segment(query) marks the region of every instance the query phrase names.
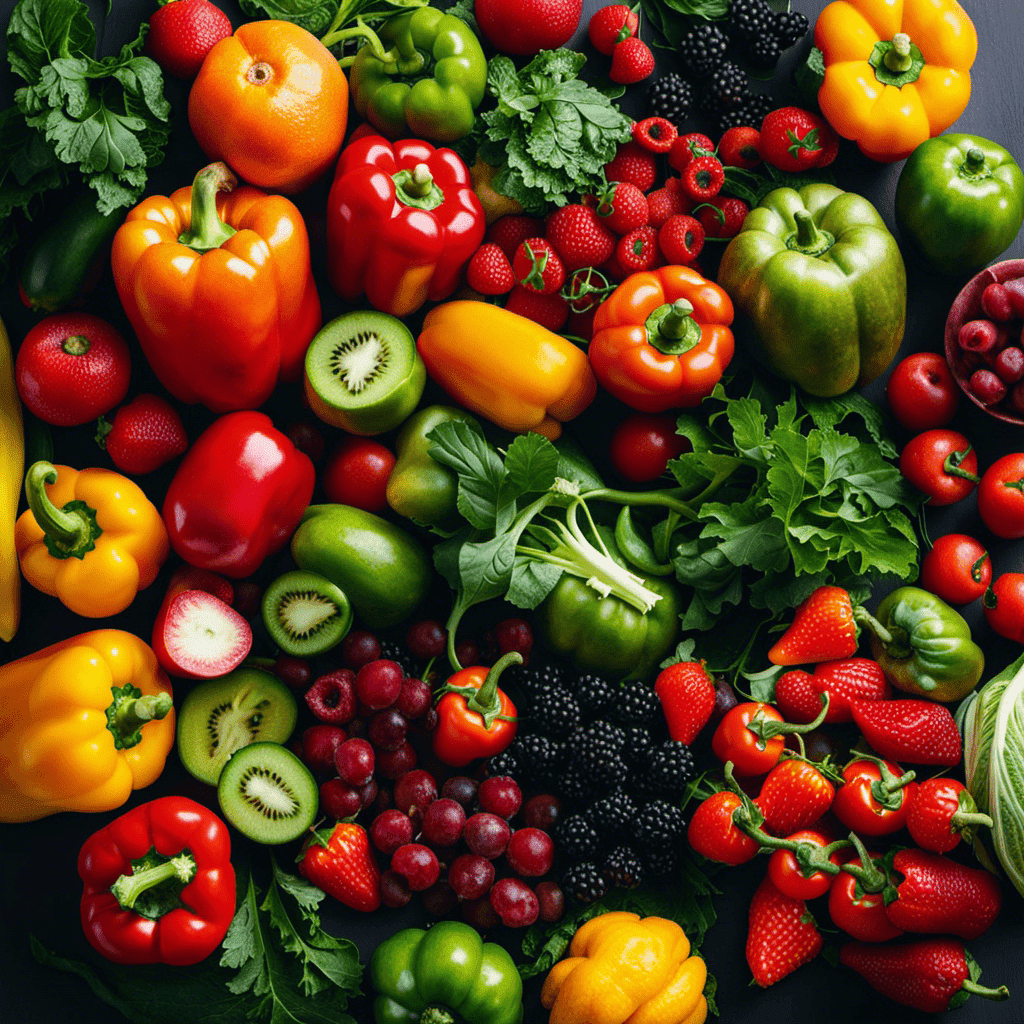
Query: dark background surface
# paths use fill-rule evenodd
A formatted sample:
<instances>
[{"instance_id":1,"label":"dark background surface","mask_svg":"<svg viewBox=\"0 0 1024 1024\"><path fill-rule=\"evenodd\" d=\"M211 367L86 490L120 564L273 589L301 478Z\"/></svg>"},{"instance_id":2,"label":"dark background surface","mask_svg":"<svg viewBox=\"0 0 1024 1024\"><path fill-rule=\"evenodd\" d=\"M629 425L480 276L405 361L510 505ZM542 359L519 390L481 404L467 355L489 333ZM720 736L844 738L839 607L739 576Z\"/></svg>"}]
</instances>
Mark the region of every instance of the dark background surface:
<instances>
[{"instance_id":1,"label":"dark background surface","mask_svg":"<svg viewBox=\"0 0 1024 1024\"><path fill-rule=\"evenodd\" d=\"M77 979L39 968L28 951L28 932L36 932L61 954L84 959L91 955L78 924L79 880L74 866L79 848L86 837L122 811L99 815L58 815L37 823L4 827L0 836L0 1024L115 1021L120 1015L94 998ZM718 980L718 1002L724 1023L743 1024L804 1020L848 1024L865 1021L922 1021L933 1018L905 1011L875 996L853 973L818 960L766 992L751 988L743 953L748 899L765 869L762 861L719 875L718 921L702 952ZM986 0L967 5L981 40L969 108L952 129L977 133L1004 145L1024 160L1024 85L1018 72L1024 29L1017 4ZM973 999L956 1014L963 1024L1024 1021L1024 927L1021 898L1007 885L1004 911L994 929L971 946L990 985L1008 983L1015 996L1005 1005ZM82 620L26 585L21 631L0 657L5 662L87 629L108 626L128 629L147 639L172 563L167 565L155 585L141 594L126 613L108 620ZM900 354L941 347L945 315L962 282L935 277L908 261L909 299L907 335ZM170 80L165 89L176 115L166 163L153 171L148 192L164 193L188 183L205 160L191 136L184 114L188 88ZM860 157L854 147L844 145L837 168L840 184L868 196L892 227L892 201L900 165L877 165ZM977 518L973 496L956 507L928 514L931 537L956 530L976 535L991 547L996 573L1021 570L1023 546L991 537ZM324 905L325 926L358 942L365 963L381 939L418 919L416 911L382 911L368 917ZM999 456L1022 447L1020 431L995 422L964 400L955 425L976 443L982 470ZM111 14L94 0L89 4L105 54L135 37L138 23L154 10L151 0L114 0ZM326 321L343 310L323 274L323 209L329 182L321 182L297 200L309 225ZM82 468L110 463L93 445L89 429L53 429L56 460ZM211 794L189 778L173 754L159 783L133 797L128 806L175 791L208 801ZM990 632L977 605L964 611L988 657L987 679L1020 652ZM0 312L15 347L38 318L21 307L10 281L0 286ZM602 452L617 410L598 404L576 428L591 451ZM129 332L108 273L86 307ZM277 392L267 408L280 427L303 417L297 388ZM789 71L810 45L810 37L786 55L774 82L755 85L784 95ZM134 346L131 395L160 389ZM574 42L591 54L590 71L605 73L608 61L585 45L586 18L603 3L585 0L582 27ZM175 464L140 480L158 508ZM185 410L186 425L193 440L212 417L203 409ZM527 1022L543 1021L536 981L528 986ZM286 554L270 560L258 577L264 583L290 564ZM6 106L17 83L6 72L0 76L0 106ZM795 0L812 23L824 4L813 0ZM236 26L246 20L233 1L217 0ZM446 595L440 591L430 614L443 619L447 612ZM865 391L872 400L883 402L884 378ZM14 2L0 0L0 25L6 26ZM642 86L625 103L632 113L642 107ZM1024 256L1020 237L1003 258ZM518 935L495 935L517 952ZM365 1005L352 1008L359 1020L370 1020ZM671 55L661 54L658 68L671 70ZM254 654L272 653L258 641ZM325 427L329 445L339 435Z\"/></svg>"}]
</instances>

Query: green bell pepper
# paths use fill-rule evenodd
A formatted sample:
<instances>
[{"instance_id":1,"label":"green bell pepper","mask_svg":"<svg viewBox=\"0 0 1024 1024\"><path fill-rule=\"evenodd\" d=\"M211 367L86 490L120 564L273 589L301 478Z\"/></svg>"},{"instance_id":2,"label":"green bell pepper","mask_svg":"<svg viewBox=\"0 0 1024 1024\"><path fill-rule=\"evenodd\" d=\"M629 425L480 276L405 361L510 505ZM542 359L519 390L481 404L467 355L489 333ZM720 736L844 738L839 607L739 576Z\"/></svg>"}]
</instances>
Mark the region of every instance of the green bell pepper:
<instances>
[{"instance_id":1,"label":"green bell pepper","mask_svg":"<svg viewBox=\"0 0 1024 1024\"><path fill-rule=\"evenodd\" d=\"M1010 247L1024 222L1024 174L1011 154L1004 148L982 137L956 133L930 138L915 149L906 162L898 180L895 202L896 221L903 238L910 241L933 268L952 275L973 275Z\"/></svg>"},{"instance_id":2,"label":"green bell pepper","mask_svg":"<svg viewBox=\"0 0 1024 1024\"><path fill-rule=\"evenodd\" d=\"M681 607L680 596L674 584L665 578L637 571L645 587L662 598L645 614L615 596L603 597L581 577L565 572L538 610L538 626L550 647L559 654L570 657L579 670L626 679L642 678L650 673L673 647L678 632ZM601 537L612 558L623 567L627 565L616 545L611 530L599 526Z\"/></svg>"},{"instance_id":3,"label":"green bell pepper","mask_svg":"<svg viewBox=\"0 0 1024 1024\"><path fill-rule=\"evenodd\" d=\"M475 111L484 97L487 77L487 62L477 37L461 19L428 6L388 20L375 35L363 26L334 34L340 39L362 34L368 39L352 59L349 82L355 108L361 116L389 138L412 136L440 142L452 142L468 134L474 125Z\"/></svg>"},{"instance_id":4,"label":"green bell pepper","mask_svg":"<svg viewBox=\"0 0 1024 1024\"><path fill-rule=\"evenodd\" d=\"M344 591L363 624L370 628L385 628L406 619L425 598L432 580L432 565L429 555L417 541L399 527L372 513L346 505L323 504L308 506L291 541L291 552L299 568L319 573Z\"/></svg>"},{"instance_id":5,"label":"green bell pepper","mask_svg":"<svg viewBox=\"0 0 1024 1024\"><path fill-rule=\"evenodd\" d=\"M936 596L918 587L900 587L884 598L873 617L862 608L855 609L855 619L868 629L873 656L893 686L908 693L942 702L958 701L975 688L984 670L984 656L979 646L972 641L970 627L961 615Z\"/></svg>"},{"instance_id":6,"label":"green bell pepper","mask_svg":"<svg viewBox=\"0 0 1024 1024\"><path fill-rule=\"evenodd\" d=\"M485 943L474 929L460 921L441 921L428 930L409 928L401 931L377 947L370 962L370 981L377 994L373 1006L375 1024L452 1024L456 1019L463 1024L520 1024L523 1014L521 978L509 954L495 943Z\"/></svg>"},{"instance_id":7,"label":"green bell pepper","mask_svg":"<svg viewBox=\"0 0 1024 1024\"><path fill-rule=\"evenodd\" d=\"M864 198L826 184L813 184L798 190L779 188L769 193L748 215L739 234L725 248L717 280L753 325L754 339L769 364L781 376L818 397L832 397L871 382L885 370L896 355L903 337L906 314L906 274L899 248L875 208Z\"/></svg>"}]
</instances>

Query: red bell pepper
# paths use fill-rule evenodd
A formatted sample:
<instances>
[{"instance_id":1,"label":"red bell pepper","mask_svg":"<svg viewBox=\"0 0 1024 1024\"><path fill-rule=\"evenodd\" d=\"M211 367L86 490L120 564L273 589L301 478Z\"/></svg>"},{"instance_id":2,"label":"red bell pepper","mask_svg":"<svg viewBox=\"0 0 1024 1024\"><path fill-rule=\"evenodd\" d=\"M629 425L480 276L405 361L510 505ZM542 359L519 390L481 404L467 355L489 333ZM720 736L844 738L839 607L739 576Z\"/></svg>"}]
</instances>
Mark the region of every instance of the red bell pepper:
<instances>
[{"instance_id":1,"label":"red bell pepper","mask_svg":"<svg viewBox=\"0 0 1024 1024\"><path fill-rule=\"evenodd\" d=\"M400 318L414 312L427 300L437 302L450 296L458 287L464 267L483 240L486 228L484 211L471 185L470 173L458 154L447 148L436 149L424 141L407 139L392 143L378 135L369 135L350 143L340 156L328 202L327 233L329 278L335 290L349 302L364 294L375 308Z\"/></svg>"},{"instance_id":2,"label":"red bell pepper","mask_svg":"<svg viewBox=\"0 0 1024 1024\"><path fill-rule=\"evenodd\" d=\"M433 736L433 750L438 759L449 766L462 767L474 759L492 757L507 748L514 738L517 728L517 711L511 700L498 686L500 675L510 664L522 664L522 655L510 651L490 668L479 666L465 668L452 675L442 690L443 694L436 708L438 720Z\"/></svg>"},{"instance_id":3,"label":"red bell pepper","mask_svg":"<svg viewBox=\"0 0 1024 1024\"><path fill-rule=\"evenodd\" d=\"M227 827L214 813L186 797L169 796L142 804L121 816L86 840L78 858L78 871L84 883L80 918L90 945L109 960L123 964L164 963L179 966L195 964L209 956L221 943L232 921L236 906L235 872L230 861L230 839Z\"/></svg>"},{"instance_id":4,"label":"red bell pepper","mask_svg":"<svg viewBox=\"0 0 1024 1024\"><path fill-rule=\"evenodd\" d=\"M220 417L197 439L182 461L168 489L162 511L173 549L189 564L236 578L245 578L257 570L265 558L283 548L294 531L311 499L315 483L315 471L311 460L282 433L275 429L268 415L243 410Z\"/></svg>"}]
</instances>

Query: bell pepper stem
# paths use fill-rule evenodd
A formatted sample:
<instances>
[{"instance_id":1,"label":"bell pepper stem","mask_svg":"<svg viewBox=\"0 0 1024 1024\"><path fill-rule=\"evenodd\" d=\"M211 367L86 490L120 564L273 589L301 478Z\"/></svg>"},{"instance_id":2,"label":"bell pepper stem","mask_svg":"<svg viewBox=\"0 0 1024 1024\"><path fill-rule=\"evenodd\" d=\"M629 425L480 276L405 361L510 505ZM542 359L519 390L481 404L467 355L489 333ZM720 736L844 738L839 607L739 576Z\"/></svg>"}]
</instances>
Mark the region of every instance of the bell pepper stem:
<instances>
[{"instance_id":1,"label":"bell pepper stem","mask_svg":"<svg viewBox=\"0 0 1024 1024\"><path fill-rule=\"evenodd\" d=\"M83 557L86 552L94 547L94 541L102 532L96 521L96 511L80 501L70 502L61 509L56 508L47 494L45 485L55 483L58 476L56 468L50 462L38 461L31 466L26 474L25 489L28 505L38 525L44 532L48 549L56 557Z\"/></svg>"},{"instance_id":2,"label":"bell pepper stem","mask_svg":"<svg viewBox=\"0 0 1024 1024\"><path fill-rule=\"evenodd\" d=\"M906 33L898 32L892 37L892 47L886 53L883 59L887 69L896 74L901 74L909 70L912 65L911 46L911 38Z\"/></svg>"},{"instance_id":3,"label":"bell pepper stem","mask_svg":"<svg viewBox=\"0 0 1024 1024\"><path fill-rule=\"evenodd\" d=\"M675 339L682 338L687 333L688 325L692 318L694 308L690 302L682 298L675 301L661 323L661 331L663 335Z\"/></svg>"},{"instance_id":4,"label":"bell pepper stem","mask_svg":"<svg viewBox=\"0 0 1024 1024\"><path fill-rule=\"evenodd\" d=\"M162 691L160 693L139 697L120 704L114 712L110 723L112 730L122 737L130 736L148 722L165 718L173 706L173 699L169 693Z\"/></svg>"},{"instance_id":5,"label":"bell pepper stem","mask_svg":"<svg viewBox=\"0 0 1024 1024\"><path fill-rule=\"evenodd\" d=\"M881 624L882 623L863 607L857 606L854 610L854 616L855 622L868 628L883 645L887 645L892 643L894 639L893 634Z\"/></svg>"},{"instance_id":6,"label":"bell pepper stem","mask_svg":"<svg viewBox=\"0 0 1024 1024\"><path fill-rule=\"evenodd\" d=\"M811 215L808 211L800 210L793 215L796 225L796 243L802 249L809 250L814 248L820 240L820 235Z\"/></svg>"},{"instance_id":7,"label":"bell pepper stem","mask_svg":"<svg viewBox=\"0 0 1024 1024\"><path fill-rule=\"evenodd\" d=\"M490 668L483 684L467 702L467 707L483 715L487 714L498 705L497 689L500 677L506 668L513 664L521 665L523 661L522 655L515 651L510 651L501 658Z\"/></svg>"},{"instance_id":8,"label":"bell pepper stem","mask_svg":"<svg viewBox=\"0 0 1024 1024\"><path fill-rule=\"evenodd\" d=\"M186 884L191 881L196 872L196 865L191 853L184 852L163 863L146 868L140 872L122 875L115 881L110 890L123 909L131 910L139 898L147 891L164 882L174 879Z\"/></svg>"},{"instance_id":9,"label":"bell pepper stem","mask_svg":"<svg viewBox=\"0 0 1024 1024\"><path fill-rule=\"evenodd\" d=\"M442 1007L428 1007L419 1018L419 1024L454 1024L455 1019L449 1011Z\"/></svg>"},{"instance_id":10,"label":"bell pepper stem","mask_svg":"<svg viewBox=\"0 0 1024 1024\"><path fill-rule=\"evenodd\" d=\"M369 46L374 57L385 64L394 64L397 59L397 52L386 50L376 32L371 28L359 16L354 27L346 29L336 29L333 25L321 40L324 45L328 47L344 42L350 39L362 39ZM339 60L339 64L343 69L355 62L356 57L353 55Z\"/></svg>"},{"instance_id":11,"label":"bell pepper stem","mask_svg":"<svg viewBox=\"0 0 1024 1024\"><path fill-rule=\"evenodd\" d=\"M962 168L969 174L976 174L982 170L985 166L985 154L978 146L971 146L968 151Z\"/></svg>"},{"instance_id":12,"label":"bell pepper stem","mask_svg":"<svg viewBox=\"0 0 1024 1024\"><path fill-rule=\"evenodd\" d=\"M996 988L992 988L984 986L968 978L963 981L961 986L963 990L977 996L996 1001L1004 1001L1008 999L1010 994L1007 986L1003 985Z\"/></svg>"},{"instance_id":13,"label":"bell pepper stem","mask_svg":"<svg viewBox=\"0 0 1024 1024\"><path fill-rule=\"evenodd\" d=\"M236 233L236 229L221 220L216 207L216 197L219 191L231 191L237 184L237 179L225 163L218 161L206 166L197 173L192 185L190 215L190 227L180 235L178 241L200 254L218 248Z\"/></svg>"}]
</instances>

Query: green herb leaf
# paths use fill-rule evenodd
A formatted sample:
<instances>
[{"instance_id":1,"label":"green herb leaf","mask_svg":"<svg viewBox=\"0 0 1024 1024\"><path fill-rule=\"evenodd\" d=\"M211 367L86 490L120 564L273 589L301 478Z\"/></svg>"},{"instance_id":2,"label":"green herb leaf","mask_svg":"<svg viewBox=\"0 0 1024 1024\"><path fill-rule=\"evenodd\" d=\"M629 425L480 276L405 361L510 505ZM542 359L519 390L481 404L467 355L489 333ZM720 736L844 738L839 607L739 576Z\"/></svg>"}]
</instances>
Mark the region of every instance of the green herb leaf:
<instances>
[{"instance_id":1,"label":"green herb leaf","mask_svg":"<svg viewBox=\"0 0 1024 1024\"><path fill-rule=\"evenodd\" d=\"M534 609L544 600L562 577L563 571L559 568L548 563L522 557L517 557L514 564L506 600L517 607L525 609Z\"/></svg>"},{"instance_id":2,"label":"green herb leaf","mask_svg":"<svg viewBox=\"0 0 1024 1024\"><path fill-rule=\"evenodd\" d=\"M518 436L510 446L505 456L504 465L509 487L516 496L547 491L553 484L559 468L559 453L551 441L539 434L529 433Z\"/></svg>"}]
</instances>

